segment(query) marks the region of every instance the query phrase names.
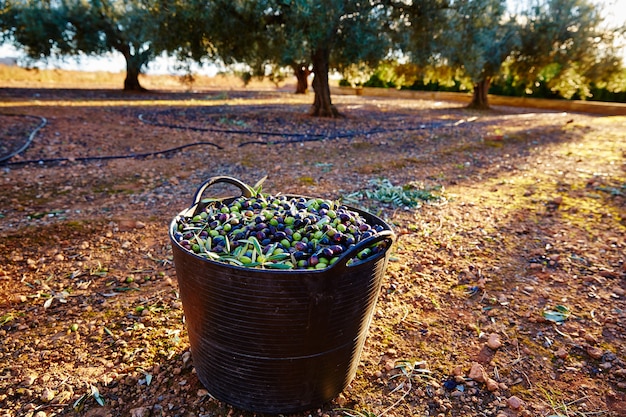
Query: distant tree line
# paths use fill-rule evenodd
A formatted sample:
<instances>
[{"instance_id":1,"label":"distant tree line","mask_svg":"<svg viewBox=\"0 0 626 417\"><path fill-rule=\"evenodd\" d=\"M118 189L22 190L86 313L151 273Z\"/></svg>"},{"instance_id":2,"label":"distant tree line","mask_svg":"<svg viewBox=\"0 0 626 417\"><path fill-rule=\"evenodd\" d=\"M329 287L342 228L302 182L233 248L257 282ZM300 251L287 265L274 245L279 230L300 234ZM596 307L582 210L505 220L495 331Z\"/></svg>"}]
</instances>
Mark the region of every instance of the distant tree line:
<instances>
[{"instance_id":1,"label":"distant tree line","mask_svg":"<svg viewBox=\"0 0 626 417\"><path fill-rule=\"evenodd\" d=\"M575 89L567 88L561 90L553 78L541 75L533 85L529 86L519 82L517 78L509 74L502 73L495 77L487 93L495 95L515 97L527 97L549 99L579 100L626 103L626 68L612 76L613 83L604 81L596 82L591 81L589 85L579 87ZM471 83L463 82L462 78L424 81L422 78L413 80L407 84L394 71L403 72L400 65L389 67L389 63L382 63L365 82L352 82L345 78L340 80L339 85L346 87L366 87L421 91L468 92L472 87Z\"/></svg>"},{"instance_id":2,"label":"distant tree line","mask_svg":"<svg viewBox=\"0 0 626 417\"><path fill-rule=\"evenodd\" d=\"M530 0L517 2L519 10L508 10L505 0L126 0L0 0L0 39L14 43L34 59L85 54L98 56L115 50L126 59L125 90L143 90L138 77L156 57L165 54L177 58L181 68L189 68L191 63L219 63L229 68L242 68L251 76L281 79L287 71L297 78L297 93L308 89L308 75L313 74L314 101L311 108L311 115L332 117L341 115L332 104L328 74L338 70L349 84L363 84L374 74L382 82L405 86L434 85L441 87L466 86L474 93L470 107L489 108L487 93L497 87L507 91L531 91L538 86L563 96L587 98L601 88L612 94L624 88L623 66L615 40L624 35L624 27L606 27L597 5L588 0Z\"/></svg>"}]
</instances>

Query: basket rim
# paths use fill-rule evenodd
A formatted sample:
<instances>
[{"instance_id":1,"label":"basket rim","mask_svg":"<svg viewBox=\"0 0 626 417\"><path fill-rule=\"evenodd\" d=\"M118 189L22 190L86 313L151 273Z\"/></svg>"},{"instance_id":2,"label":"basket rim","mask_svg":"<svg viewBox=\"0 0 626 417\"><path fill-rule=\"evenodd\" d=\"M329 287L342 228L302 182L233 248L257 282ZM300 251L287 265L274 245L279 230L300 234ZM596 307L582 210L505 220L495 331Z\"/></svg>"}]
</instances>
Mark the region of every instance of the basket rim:
<instances>
[{"instance_id":1,"label":"basket rim","mask_svg":"<svg viewBox=\"0 0 626 417\"><path fill-rule=\"evenodd\" d=\"M217 198L205 203L201 201L181 211L171 220L168 233L172 245L184 253L189 255L201 261L207 262L211 264L236 270L258 273L285 274L323 274L333 270L339 263L339 261L350 255L349 251L340 255L337 262L324 269L279 269L248 267L236 265L218 261L205 257L200 256L186 249L175 239L174 234L178 220L182 217L186 217L191 213L196 213L199 207L206 207L209 203L217 201L223 202L229 200L234 200L242 196L228 196L230 197ZM390 232L380 239L389 239L389 244L385 250L363 260L359 260L345 267L350 268L377 261L380 258L388 256L391 245L395 241L396 236L390 225L378 216L362 209L343 204L347 209L374 219L376 224L383 226L384 230ZM278 194L290 198L316 198L302 195L283 194Z\"/></svg>"}]
</instances>

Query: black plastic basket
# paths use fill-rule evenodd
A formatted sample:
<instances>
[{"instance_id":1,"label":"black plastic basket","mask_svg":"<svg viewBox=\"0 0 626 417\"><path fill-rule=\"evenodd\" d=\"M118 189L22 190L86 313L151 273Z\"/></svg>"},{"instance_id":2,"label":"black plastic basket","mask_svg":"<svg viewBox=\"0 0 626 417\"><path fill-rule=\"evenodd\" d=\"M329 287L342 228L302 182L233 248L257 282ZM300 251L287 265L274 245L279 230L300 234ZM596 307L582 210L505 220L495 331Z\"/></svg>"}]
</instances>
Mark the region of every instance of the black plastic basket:
<instances>
[{"instance_id":1,"label":"black plastic basket","mask_svg":"<svg viewBox=\"0 0 626 417\"><path fill-rule=\"evenodd\" d=\"M307 410L321 405L337 396L354 378L382 282L394 234L385 222L372 214L350 207L365 218L369 225L381 225L384 230L356 245L344 253L336 263L323 270L273 270L241 267L206 259L184 249L174 238L178 217L172 221L169 232L191 348L192 358L199 379L213 397L242 409L264 413L286 413ZM201 195L210 186L217 183L234 184L249 198L252 189L232 177L214 177L203 183L194 196L193 205L178 216L192 216L205 208ZM356 254L362 249L381 241L387 242L385 250L365 260L356 260ZM238 197L220 199L227 203Z\"/></svg>"}]
</instances>

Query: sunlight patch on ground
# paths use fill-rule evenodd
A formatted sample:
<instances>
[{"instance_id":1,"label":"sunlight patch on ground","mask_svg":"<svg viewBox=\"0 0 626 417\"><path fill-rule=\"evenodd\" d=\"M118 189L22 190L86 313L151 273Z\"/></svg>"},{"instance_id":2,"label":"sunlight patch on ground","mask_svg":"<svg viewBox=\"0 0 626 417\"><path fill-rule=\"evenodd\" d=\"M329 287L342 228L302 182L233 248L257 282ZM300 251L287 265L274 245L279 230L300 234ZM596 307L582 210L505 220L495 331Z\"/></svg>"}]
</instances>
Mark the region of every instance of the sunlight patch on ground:
<instances>
[{"instance_id":1,"label":"sunlight patch on ground","mask_svg":"<svg viewBox=\"0 0 626 417\"><path fill-rule=\"evenodd\" d=\"M570 140L562 140L557 143L545 144L535 150L537 158L533 158L533 163L526 166L527 161L510 161L521 171L501 172L496 176L475 184L465 184L461 187L448 187L448 193L478 204L499 207L502 215L521 209L537 210L538 203L544 206L540 210L550 210L551 206L559 206L568 212L568 220L583 224L586 216L604 215L620 217L616 207L607 206L603 198L608 194L594 185L594 178L617 183L626 183L626 179L622 169L626 147L622 138L615 134L615 128L619 133L619 124L625 121L624 117L597 118L598 123L614 129L600 132L596 130L586 132L586 126L576 126L564 128L576 130L575 134L582 134ZM523 140L523 134L510 130L497 140L498 144L506 153L507 140ZM540 158L542 154L570 161L569 170L556 170L552 160ZM490 193L483 193L484 189L490 189ZM579 168L580 163L585 168ZM471 190L476 188L476 194Z\"/></svg>"},{"instance_id":2,"label":"sunlight patch on ground","mask_svg":"<svg viewBox=\"0 0 626 417\"><path fill-rule=\"evenodd\" d=\"M86 100L43 100L39 99L24 101L20 101L0 102L0 108L27 107L31 107L35 106L40 107L135 107L158 106L197 107L203 106L210 107L214 106L237 105L241 104L250 105L261 105L293 103L302 102L302 100L287 100L283 97L279 98L249 99L222 99L216 100L209 97L205 100L104 100L100 99Z\"/></svg>"}]
</instances>

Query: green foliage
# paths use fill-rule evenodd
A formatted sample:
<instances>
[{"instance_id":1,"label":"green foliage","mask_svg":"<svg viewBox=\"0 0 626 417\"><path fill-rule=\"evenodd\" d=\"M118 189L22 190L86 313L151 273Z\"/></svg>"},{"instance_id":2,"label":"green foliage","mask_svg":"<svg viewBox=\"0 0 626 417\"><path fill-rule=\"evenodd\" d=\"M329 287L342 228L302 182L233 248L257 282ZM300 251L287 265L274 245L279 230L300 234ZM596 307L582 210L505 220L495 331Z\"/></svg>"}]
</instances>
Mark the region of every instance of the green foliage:
<instances>
[{"instance_id":1,"label":"green foliage","mask_svg":"<svg viewBox=\"0 0 626 417\"><path fill-rule=\"evenodd\" d=\"M520 28L521 45L511 57L510 71L518 77L519 81L528 87L538 82L544 81L548 88L566 98L579 97L584 99L590 95L589 85L594 81L607 80L621 71L622 66L614 41L624 29L603 27L599 6L587 0L543 0L527 10L523 15L524 24Z\"/></svg>"},{"instance_id":2,"label":"green foliage","mask_svg":"<svg viewBox=\"0 0 626 417\"><path fill-rule=\"evenodd\" d=\"M380 74L378 73L374 73L370 78L370 79L362 85L365 87L390 88L395 88L395 83L392 81L387 81L382 79Z\"/></svg>"},{"instance_id":3,"label":"green foliage","mask_svg":"<svg viewBox=\"0 0 626 417\"><path fill-rule=\"evenodd\" d=\"M506 15L506 0L467 0L459 3L457 8L450 13L450 26L457 30L450 32L446 38L441 53L452 67L461 67L473 83L489 80L498 74L502 64L519 42L516 23Z\"/></svg>"},{"instance_id":4,"label":"green foliage","mask_svg":"<svg viewBox=\"0 0 626 417\"><path fill-rule=\"evenodd\" d=\"M490 85L489 94L514 97L526 97L552 99L567 99L612 102L626 102L626 81L605 82L591 83L587 86L589 95L582 97L577 93L567 97L563 96L559 91L551 88L544 77L540 77L533 85L529 86L519 82L511 73L496 78ZM425 82L422 78L408 85L401 85L400 88L404 90L427 91L466 92L468 87L458 80L441 80L432 80ZM380 81L375 74L362 85L370 87L389 87ZM342 79L339 84L343 86L352 86L348 80Z\"/></svg>"},{"instance_id":5,"label":"green foliage","mask_svg":"<svg viewBox=\"0 0 626 417\"><path fill-rule=\"evenodd\" d=\"M10 11L9 5L7 0L0 0L0 41L4 40L8 32L9 26L8 18Z\"/></svg>"},{"instance_id":6,"label":"green foliage","mask_svg":"<svg viewBox=\"0 0 626 417\"><path fill-rule=\"evenodd\" d=\"M362 63L356 63L343 67L342 71L343 79L343 84L346 86L350 86L355 87L362 86L370 80L374 76L375 70L368 65Z\"/></svg>"},{"instance_id":7,"label":"green foliage","mask_svg":"<svg viewBox=\"0 0 626 417\"><path fill-rule=\"evenodd\" d=\"M506 0L374 0L363 2L344 0L191 0L67 0L60 2L41 0L0 0L0 37L22 46L30 57L38 59L68 55L97 55L116 50L125 57L130 77L138 84L137 77L156 56L164 52L178 57L183 70L192 62L219 61L251 77L268 77L279 83L286 75L285 69L313 68L323 84L315 90L317 103L319 90L327 90L328 71L337 70L343 74L347 85L462 91L482 83L485 88L493 81L491 93L589 99L619 96L620 91L626 91L626 78L615 41L626 32L626 27L605 27L602 22L599 6L590 0L540 0L517 3L520 10L514 14L506 8ZM410 61L398 65L399 57Z\"/></svg>"},{"instance_id":8,"label":"green foliage","mask_svg":"<svg viewBox=\"0 0 626 417\"><path fill-rule=\"evenodd\" d=\"M69 34L66 28L66 20L59 10L50 6L48 1L13 2L7 1L2 8L2 18L0 22L6 38L26 47L27 54L34 58L43 58L57 52L62 53L71 49Z\"/></svg>"},{"instance_id":9,"label":"green foliage","mask_svg":"<svg viewBox=\"0 0 626 417\"><path fill-rule=\"evenodd\" d=\"M364 87L373 87L392 88L396 88L397 85L402 83L403 81L402 77L397 74L394 70L395 62L386 61L379 65L376 69L370 79L363 84Z\"/></svg>"},{"instance_id":10,"label":"green foliage","mask_svg":"<svg viewBox=\"0 0 626 417\"><path fill-rule=\"evenodd\" d=\"M213 54L228 66L258 76L268 76L277 81L283 77L280 68L288 67L294 70L313 67L315 80L321 84L315 89L315 106L324 104L327 109L331 108L328 84L328 72L333 69L341 70L355 64L374 65L388 54L391 46L390 40L386 35L385 25L389 24L383 0L360 2L345 0L321 0L313 2L302 0L254 0L246 1L216 0L209 2L195 1L186 3L186 7L194 9L200 21L192 27L200 33L192 36L192 41L181 46L183 54L198 60ZM206 49L201 45L210 45Z\"/></svg>"},{"instance_id":11,"label":"green foliage","mask_svg":"<svg viewBox=\"0 0 626 417\"><path fill-rule=\"evenodd\" d=\"M413 1L411 5L397 6L395 16L400 24L405 21L406 34L402 46L412 60L411 64L396 65L395 70L402 87L419 90L462 91L485 82L491 94L552 98L595 99L599 97L619 97L619 91L626 91L626 77L614 40L624 32L624 28L606 28L601 25L598 6L586 0L543 0L531 3L518 14L512 14L505 7L506 3L501 0L463 0L451 3ZM377 68L365 85L382 86L389 79L381 77Z\"/></svg>"},{"instance_id":12,"label":"green foliage","mask_svg":"<svg viewBox=\"0 0 626 417\"><path fill-rule=\"evenodd\" d=\"M37 59L70 55L98 55L111 51L117 51L123 55L126 61L128 71L125 86L131 89L139 88L137 77L145 68L145 66L169 45L165 40L172 37L162 30L164 16L156 0L135 0L131 1L113 0L68 0L61 2L52 2L40 0L6 1L3 11L2 26L5 31L5 36L24 48L29 57Z\"/></svg>"},{"instance_id":13,"label":"green foliage","mask_svg":"<svg viewBox=\"0 0 626 417\"><path fill-rule=\"evenodd\" d=\"M420 73L426 67L438 67L441 63L442 43L451 32L449 24L449 14L451 10L451 4L457 4L444 0L415 0L411 1L393 0L391 4L391 12L390 16L394 22L390 29L390 35L398 49L408 56L412 62L416 64L415 68Z\"/></svg>"},{"instance_id":14,"label":"green foliage","mask_svg":"<svg viewBox=\"0 0 626 417\"><path fill-rule=\"evenodd\" d=\"M441 186L426 186L422 184L410 183L402 186L394 185L387 179L374 179L369 182L370 189L368 189L342 196L342 201L347 204L358 205L362 206L368 202L372 203L376 202L383 205L397 208L414 209L420 208L424 202L438 202L442 203L446 201Z\"/></svg>"},{"instance_id":15,"label":"green foliage","mask_svg":"<svg viewBox=\"0 0 626 417\"><path fill-rule=\"evenodd\" d=\"M589 87L590 97L588 97L588 100L593 101L616 102L626 103L626 84L624 85L624 89L620 91L611 91L604 87L598 87L595 83L591 83Z\"/></svg>"},{"instance_id":16,"label":"green foliage","mask_svg":"<svg viewBox=\"0 0 626 417\"><path fill-rule=\"evenodd\" d=\"M516 21L507 14L506 0L463 0L454 2L417 0L404 8L401 16L405 24L408 35L405 39L410 56L420 72L414 81L428 83L427 72L449 75L460 70L460 74L454 75L463 85L469 82L474 86L474 100L470 106L477 107L487 107L487 91L492 78L497 75L507 57L518 42Z\"/></svg>"},{"instance_id":17,"label":"green foliage","mask_svg":"<svg viewBox=\"0 0 626 417\"><path fill-rule=\"evenodd\" d=\"M456 80L451 84L447 83L441 83L438 81L431 81L425 82L422 80L417 80L412 84L408 86L403 87L403 89L411 90L424 91L435 91L458 92L464 91L466 90L463 85L460 81Z\"/></svg>"}]
</instances>

